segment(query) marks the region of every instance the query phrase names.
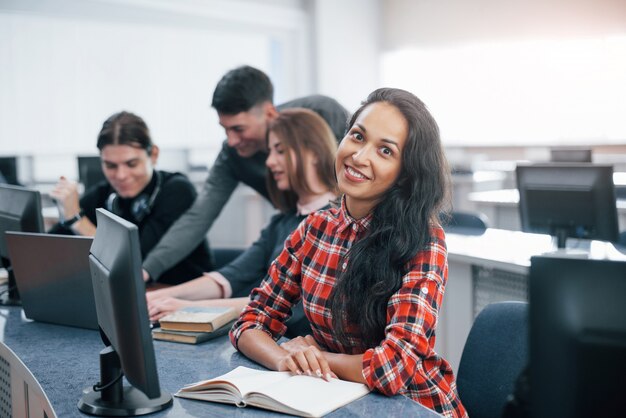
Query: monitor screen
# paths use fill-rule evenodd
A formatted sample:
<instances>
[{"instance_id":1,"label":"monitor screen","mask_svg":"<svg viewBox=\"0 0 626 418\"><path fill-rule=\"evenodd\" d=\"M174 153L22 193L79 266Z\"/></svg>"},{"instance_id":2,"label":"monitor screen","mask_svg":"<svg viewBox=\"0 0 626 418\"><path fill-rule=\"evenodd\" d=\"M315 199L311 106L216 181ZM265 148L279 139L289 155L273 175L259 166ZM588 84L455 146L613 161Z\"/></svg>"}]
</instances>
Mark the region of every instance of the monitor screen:
<instances>
[{"instance_id":1,"label":"monitor screen","mask_svg":"<svg viewBox=\"0 0 626 418\"><path fill-rule=\"evenodd\" d=\"M530 358L530 397L531 417L539 418L623 417L626 388L624 375L626 371L626 304L623 299L626 294L626 261L595 260L549 257L532 257L529 282Z\"/></svg>"},{"instance_id":2,"label":"monitor screen","mask_svg":"<svg viewBox=\"0 0 626 418\"><path fill-rule=\"evenodd\" d=\"M575 162L592 163L592 149L576 148L564 148L560 149L551 149L551 162Z\"/></svg>"},{"instance_id":3,"label":"monitor screen","mask_svg":"<svg viewBox=\"0 0 626 418\"><path fill-rule=\"evenodd\" d=\"M160 389L145 295L145 287L141 272L141 255L137 226L103 209L97 209L97 231L90 251L89 260L98 321L106 348L100 353L101 381L99 385L106 387L100 391L88 390L79 401L79 410L94 415L131 416L158 411L169 407L172 403L172 396ZM123 388L121 378L122 374L132 386Z\"/></svg>"},{"instance_id":4,"label":"monitor screen","mask_svg":"<svg viewBox=\"0 0 626 418\"><path fill-rule=\"evenodd\" d=\"M102 168L100 156L78 156L77 159L78 166L79 180L84 186L85 190L87 190L96 184L106 179L102 170Z\"/></svg>"},{"instance_id":5,"label":"monitor screen","mask_svg":"<svg viewBox=\"0 0 626 418\"><path fill-rule=\"evenodd\" d=\"M40 233L44 231L41 203L41 197L39 191L23 188L23 187L0 184L0 259L1 265L7 269L9 273L8 282L8 299L2 302L6 304L14 304L19 303L19 295L12 270L10 266L9 254L4 233L8 231Z\"/></svg>"},{"instance_id":6,"label":"monitor screen","mask_svg":"<svg viewBox=\"0 0 626 418\"><path fill-rule=\"evenodd\" d=\"M2 176L0 179L3 179L6 184L18 185L17 157L0 157L0 173Z\"/></svg>"},{"instance_id":7,"label":"monitor screen","mask_svg":"<svg viewBox=\"0 0 626 418\"><path fill-rule=\"evenodd\" d=\"M593 239L617 242L619 234L615 190L613 179L613 167L609 165L600 165L580 163L551 163L549 164L521 164L517 166L516 172L519 195L519 207L522 229L526 232L543 233L556 236L559 248L565 248L566 238Z\"/></svg>"}]
</instances>

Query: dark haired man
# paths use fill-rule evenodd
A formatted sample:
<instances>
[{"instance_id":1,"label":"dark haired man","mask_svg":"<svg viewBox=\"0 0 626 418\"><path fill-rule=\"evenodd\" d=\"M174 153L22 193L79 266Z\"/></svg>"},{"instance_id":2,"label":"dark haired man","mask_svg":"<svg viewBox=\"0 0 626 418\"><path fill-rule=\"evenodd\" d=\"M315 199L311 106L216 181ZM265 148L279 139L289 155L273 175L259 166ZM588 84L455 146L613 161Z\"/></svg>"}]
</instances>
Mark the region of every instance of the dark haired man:
<instances>
[{"instance_id":1,"label":"dark haired man","mask_svg":"<svg viewBox=\"0 0 626 418\"><path fill-rule=\"evenodd\" d=\"M234 69L225 74L218 83L213 94L212 105L217 111L220 125L224 128L227 137L213 165L203 188L192 207L186 211L161 239L157 245L144 260L144 280L158 279L161 274L184 257L200 242L205 238L208 231L237 186L241 182L249 186L269 200L265 184L265 161L267 157L266 135L269 122L275 118L282 109L301 107L315 111L327 121L338 141L343 137L349 113L334 99L316 94L291 101L278 106L273 105L273 86L268 76L258 69L248 66L242 66Z\"/></svg>"}]
</instances>

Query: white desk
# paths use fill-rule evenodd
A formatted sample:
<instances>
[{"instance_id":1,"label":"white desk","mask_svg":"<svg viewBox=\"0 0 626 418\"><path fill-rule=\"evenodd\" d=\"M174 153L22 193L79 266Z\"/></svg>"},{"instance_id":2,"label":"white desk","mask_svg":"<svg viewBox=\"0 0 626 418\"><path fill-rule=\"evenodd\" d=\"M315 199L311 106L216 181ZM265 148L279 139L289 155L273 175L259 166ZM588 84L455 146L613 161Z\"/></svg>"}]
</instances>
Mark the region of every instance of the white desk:
<instances>
[{"instance_id":1,"label":"white desk","mask_svg":"<svg viewBox=\"0 0 626 418\"><path fill-rule=\"evenodd\" d=\"M436 351L450 362L455 372L457 371L465 341L475 317L486 304L506 300L527 300L527 278L530 265L530 257L552 251L554 246L551 235L533 234L516 231L489 229L483 235L473 236L447 233L446 238L448 249L449 275L437 330ZM586 241L591 259L626 260L626 248L621 253L612 244L598 241ZM569 240L568 246L579 244L576 240Z\"/></svg>"}]
</instances>

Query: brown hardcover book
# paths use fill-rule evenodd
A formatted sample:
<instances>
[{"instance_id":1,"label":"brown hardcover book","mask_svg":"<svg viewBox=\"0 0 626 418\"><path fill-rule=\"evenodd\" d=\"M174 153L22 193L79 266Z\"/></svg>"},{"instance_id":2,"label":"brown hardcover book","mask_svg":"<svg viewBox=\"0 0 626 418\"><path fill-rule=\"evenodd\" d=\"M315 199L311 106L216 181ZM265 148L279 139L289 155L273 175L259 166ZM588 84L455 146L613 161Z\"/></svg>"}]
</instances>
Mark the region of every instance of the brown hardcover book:
<instances>
[{"instance_id":1,"label":"brown hardcover book","mask_svg":"<svg viewBox=\"0 0 626 418\"><path fill-rule=\"evenodd\" d=\"M197 344L222 336L227 334L235 321L231 321L225 325L211 332L172 331L164 330L160 328L156 328L152 330L152 335L155 340L159 340L191 344Z\"/></svg>"},{"instance_id":2,"label":"brown hardcover book","mask_svg":"<svg viewBox=\"0 0 626 418\"><path fill-rule=\"evenodd\" d=\"M159 320L161 330L168 331L211 332L236 319L239 314L234 308L228 307L187 307L165 316Z\"/></svg>"},{"instance_id":3,"label":"brown hardcover book","mask_svg":"<svg viewBox=\"0 0 626 418\"><path fill-rule=\"evenodd\" d=\"M367 386L363 384L334 379L327 381L320 378L304 375L294 375L289 372L281 372L252 369L240 366L230 372L212 379L195 383L184 387L177 392L175 396L199 400L233 404L239 407L244 407L248 405L298 416L313 417L320 417L332 411L364 396L370 392Z\"/></svg>"}]
</instances>

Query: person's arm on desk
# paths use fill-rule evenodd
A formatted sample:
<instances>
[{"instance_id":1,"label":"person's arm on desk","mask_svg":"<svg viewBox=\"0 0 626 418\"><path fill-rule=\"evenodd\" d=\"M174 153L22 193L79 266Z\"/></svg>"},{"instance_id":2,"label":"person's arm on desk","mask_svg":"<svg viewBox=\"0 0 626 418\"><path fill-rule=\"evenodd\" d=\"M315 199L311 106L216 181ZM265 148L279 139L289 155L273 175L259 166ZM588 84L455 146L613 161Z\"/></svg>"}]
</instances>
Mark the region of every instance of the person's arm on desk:
<instances>
[{"instance_id":1,"label":"person's arm on desk","mask_svg":"<svg viewBox=\"0 0 626 418\"><path fill-rule=\"evenodd\" d=\"M334 353L323 350L311 335L303 337L297 337L281 344L280 347L293 354L304 351L313 349L320 352L327 362L332 373L333 377L338 377L341 379L365 384L366 382L363 376L362 366L363 358L362 354L351 355L345 354Z\"/></svg>"},{"instance_id":2,"label":"person's arm on desk","mask_svg":"<svg viewBox=\"0 0 626 418\"><path fill-rule=\"evenodd\" d=\"M238 183L235 173L228 163L227 149L225 144L212 167L202 190L197 197L194 203L171 227L150 252L143 262L144 280L150 278L157 279L164 272L176 264L188 254L205 238L208 231L235 189Z\"/></svg>"},{"instance_id":3,"label":"person's arm on desk","mask_svg":"<svg viewBox=\"0 0 626 418\"><path fill-rule=\"evenodd\" d=\"M202 276L191 281L178 285L147 292L146 295L150 319L154 321L178 309L188 306L202 306L206 307L221 306L229 306L234 308L239 311L243 309L249 301L248 297L231 298L230 286L228 280L216 272L206 273Z\"/></svg>"},{"instance_id":4,"label":"person's arm on desk","mask_svg":"<svg viewBox=\"0 0 626 418\"><path fill-rule=\"evenodd\" d=\"M174 286L149 292L147 298L150 315L154 320L181 307L186 306L198 305L198 302L190 304L186 301L196 301L205 300L205 302L200 302L198 306L233 306L239 311L243 309L249 300L247 296L253 288L257 286L267 271L267 267L273 247L275 246L274 241L271 237L283 215L275 215L272 219L269 226L263 229L259 238L247 249L235 259L218 270L207 273L191 281ZM234 294L238 296L247 295L235 301L231 298ZM166 297L169 301L163 301Z\"/></svg>"},{"instance_id":5,"label":"person's arm on desk","mask_svg":"<svg viewBox=\"0 0 626 418\"><path fill-rule=\"evenodd\" d=\"M311 376L315 376L329 380L337 375L333 373L323 353L316 347L312 345L306 346L302 346L288 350L277 344L266 332L256 329L249 329L242 333L238 341L238 349L249 358L260 363L270 369L280 371L289 371L295 374L306 374Z\"/></svg>"},{"instance_id":6,"label":"person's arm on desk","mask_svg":"<svg viewBox=\"0 0 626 418\"><path fill-rule=\"evenodd\" d=\"M169 297L165 297L151 301L148 301L148 308L149 316L151 321L158 321L164 316L174 312L185 307L231 307L238 311L244 308L250 300L246 297L225 299L188 300ZM148 295L153 292L148 292L147 295Z\"/></svg>"}]
</instances>

